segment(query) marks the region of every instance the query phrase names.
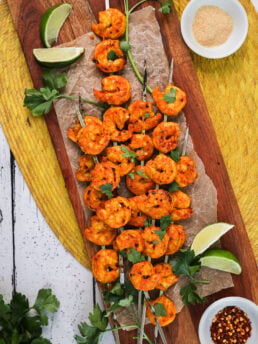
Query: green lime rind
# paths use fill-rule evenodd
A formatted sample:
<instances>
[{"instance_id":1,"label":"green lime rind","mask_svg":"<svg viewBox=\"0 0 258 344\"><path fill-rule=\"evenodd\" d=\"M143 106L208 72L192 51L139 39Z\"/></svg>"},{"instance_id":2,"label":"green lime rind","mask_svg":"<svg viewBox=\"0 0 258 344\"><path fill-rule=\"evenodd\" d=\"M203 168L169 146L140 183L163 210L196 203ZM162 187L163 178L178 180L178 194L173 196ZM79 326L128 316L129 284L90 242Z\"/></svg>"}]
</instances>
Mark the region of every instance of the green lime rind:
<instances>
[{"instance_id":1,"label":"green lime rind","mask_svg":"<svg viewBox=\"0 0 258 344\"><path fill-rule=\"evenodd\" d=\"M50 48L55 41L56 43L59 33L59 32L65 21L69 15L72 9L72 5L65 3L64 3L53 6L46 10L41 19L40 26L40 35L43 43L45 47Z\"/></svg>"},{"instance_id":2,"label":"green lime rind","mask_svg":"<svg viewBox=\"0 0 258 344\"><path fill-rule=\"evenodd\" d=\"M33 54L37 61L42 65L46 67L53 68L62 68L69 65L73 63L81 57L84 53L85 49L80 47L66 47L62 48L54 47L52 48L43 48L33 49Z\"/></svg>"},{"instance_id":3,"label":"green lime rind","mask_svg":"<svg viewBox=\"0 0 258 344\"><path fill-rule=\"evenodd\" d=\"M215 249L210 249L206 251L206 252L202 254L201 261L202 266L205 266L210 268L219 270L239 275L242 271L242 269L241 265L239 261L233 253L227 250L214 248Z\"/></svg>"}]
</instances>

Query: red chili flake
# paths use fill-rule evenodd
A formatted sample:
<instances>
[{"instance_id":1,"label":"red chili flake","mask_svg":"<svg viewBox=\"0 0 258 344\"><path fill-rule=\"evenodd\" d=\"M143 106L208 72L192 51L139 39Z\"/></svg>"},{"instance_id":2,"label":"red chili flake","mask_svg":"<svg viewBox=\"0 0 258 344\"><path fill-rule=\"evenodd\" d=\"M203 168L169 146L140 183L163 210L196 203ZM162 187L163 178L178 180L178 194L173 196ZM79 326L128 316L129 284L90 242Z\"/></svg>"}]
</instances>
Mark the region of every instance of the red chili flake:
<instances>
[{"instance_id":1,"label":"red chili flake","mask_svg":"<svg viewBox=\"0 0 258 344\"><path fill-rule=\"evenodd\" d=\"M239 344L246 343L248 338L251 336L251 322L245 312L239 308L235 306L227 306L216 314L213 320L210 328L211 338L215 344Z\"/></svg>"}]
</instances>

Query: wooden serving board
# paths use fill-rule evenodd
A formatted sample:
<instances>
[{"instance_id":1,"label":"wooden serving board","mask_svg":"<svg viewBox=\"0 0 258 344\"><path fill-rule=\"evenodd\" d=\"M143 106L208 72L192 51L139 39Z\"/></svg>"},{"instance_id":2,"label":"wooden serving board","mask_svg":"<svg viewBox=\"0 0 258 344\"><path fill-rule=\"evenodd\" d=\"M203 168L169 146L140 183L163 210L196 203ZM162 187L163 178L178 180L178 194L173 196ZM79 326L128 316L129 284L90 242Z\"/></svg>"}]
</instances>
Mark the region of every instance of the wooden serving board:
<instances>
[{"instance_id":1,"label":"wooden serving board","mask_svg":"<svg viewBox=\"0 0 258 344\"><path fill-rule=\"evenodd\" d=\"M226 234L222 239L222 246L226 249L231 249L239 259L244 270L240 276L233 276L234 287L220 292L209 297L207 302L199 305L183 309L171 326L164 329L170 344L193 344L198 343L197 328L201 314L208 304L221 297L235 295L242 296L258 302L258 287L257 267L241 216L220 151L215 134L200 87L189 52L182 39L179 22L175 10L170 14L165 16L156 11L157 18L159 22L164 43L169 60L173 55L175 67L173 80L175 84L184 89L188 96L188 103L184 110L196 151L204 163L207 173L213 181L218 193L218 220L234 224L236 229ZM33 48L42 46L39 33L39 24L41 16L47 8L61 2L57 0L7 0L21 43L34 84L36 88L41 87L41 69L35 61L32 54ZM73 207L81 230L85 228L85 218L72 172L54 110L53 110L45 119L56 151L57 158L60 164ZM97 15L98 11L104 9L104 0L88 0L68 0L73 6L73 10L61 31L58 43L67 42L89 31L91 22ZM123 344L134 342L132 333L122 332L120 336ZM111 6L123 9L123 1L111 0ZM96 248L85 241L87 251L90 257ZM148 327L147 332L152 337L152 328ZM156 5L153 1L143 5ZM130 5L135 4L136 0L131 0Z\"/></svg>"}]
</instances>

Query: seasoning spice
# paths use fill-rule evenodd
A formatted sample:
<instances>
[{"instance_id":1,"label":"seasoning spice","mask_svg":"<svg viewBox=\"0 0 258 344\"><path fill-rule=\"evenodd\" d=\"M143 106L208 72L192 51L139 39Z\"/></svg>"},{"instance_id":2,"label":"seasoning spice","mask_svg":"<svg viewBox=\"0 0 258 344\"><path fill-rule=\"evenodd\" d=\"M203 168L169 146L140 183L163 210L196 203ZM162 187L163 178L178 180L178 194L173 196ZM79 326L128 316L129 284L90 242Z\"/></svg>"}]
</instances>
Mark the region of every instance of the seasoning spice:
<instances>
[{"instance_id":1,"label":"seasoning spice","mask_svg":"<svg viewBox=\"0 0 258 344\"><path fill-rule=\"evenodd\" d=\"M192 28L193 34L198 43L204 46L209 47L220 45L226 42L230 35L233 29L233 21L230 15L225 11L216 6L201 6L196 13L193 21Z\"/></svg>"},{"instance_id":2,"label":"seasoning spice","mask_svg":"<svg viewBox=\"0 0 258 344\"><path fill-rule=\"evenodd\" d=\"M248 338L251 336L251 323L247 315L244 311L239 308L235 306L227 306L222 310L218 312L212 321L212 324L210 328L211 338L215 344L232 344L234 343L239 344L246 343Z\"/></svg>"}]
</instances>

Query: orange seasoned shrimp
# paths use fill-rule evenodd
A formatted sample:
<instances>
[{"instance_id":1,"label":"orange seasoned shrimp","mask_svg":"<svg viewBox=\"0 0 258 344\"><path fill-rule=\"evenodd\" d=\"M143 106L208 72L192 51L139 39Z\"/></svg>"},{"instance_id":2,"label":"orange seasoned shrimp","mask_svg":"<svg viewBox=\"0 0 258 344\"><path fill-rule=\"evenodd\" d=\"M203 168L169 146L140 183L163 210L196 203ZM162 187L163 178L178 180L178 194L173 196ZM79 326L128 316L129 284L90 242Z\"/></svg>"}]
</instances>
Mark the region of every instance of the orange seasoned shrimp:
<instances>
[{"instance_id":1,"label":"orange seasoned shrimp","mask_svg":"<svg viewBox=\"0 0 258 344\"><path fill-rule=\"evenodd\" d=\"M124 14L117 9L114 8L110 8L104 11L100 11L98 14L98 19L99 23L95 24L97 23L92 24L92 29L95 34L103 38L107 38L116 39L123 35L125 31L126 27L126 18Z\"/></svg>"},{"instance_id":2,"label":"orange seasoned shrimp","mask_svg":"<svg viewBox=\"0 0 258 344\"><path fill-rule=\"evenodd\" d=\"M132 193L136 195L140 195L144 194L149 190L153 189L155 187L155 183L149 178L145 172L145 167L143 166L138 165L133 169L131 173L126 176L126 183L127 187Z\"/></svg>"},{"instance_id":3,"label":"orange seasoned shrimp","mask_svg":"<svg viewBox=\"0 0 258 344\"><path fill-rule=\"evenodd\" d=\"M175 180L179 186L180 187L184 187L193 183L197 177L198 175L195 167L195 163L192 158L191 158L187 156L181 156L179 161L176 164L176 171L177 169Z\"/></svg>"},{"instance_id":4,"label":"orange seasoned shrimp","mask_svg":"<svg viewBox=\"0 0 258 344\"><path fill-rule=\"evenodd\" d=\"M145 130L149 130L153 128L161 121L162 117L163 116L159 113L155 114L152 110L152 103L150 102L146 102L142 100L138 100L133 102L129 105L128 110L130 114L129 123L129 130L130 128L135 132L141 132Z\"/></svg>"},{"instance_id":5,"label":"orange seasoned shrimp","mask_svg":"<svg viewBox=\"0 0 258 344\"><path fill-rule=\"evenodd\" d=\"M112 188L111 189L113 190L119 185L120 181L120 176L118 167L116 165L109 161L105 162L97 163L91 173L91 186L95 189L101 191L101 186L105 185L106 184L111 184Z\"/></svg>"},{"instance_id":6,"label":"orange seasoned shrimp","mask_svg":"<svg viewBox=\"0 0 258 344\"><path fill-rule=\"evenodd\" d=\"M177 87L172 84L168 84L162 92L159 87L157 87L153 90L152 95L158 109L164 114L168 116L175 116L182 110L186 103L186 94L184 91Z\"/></svg>"},{"instance_id":7,"label":"orange seasoned shrimp","mask_svg":"<svg viewBox=\"0 0 258 344\"><path fill-rule=\"evenodd\" d=\"M95 165L94 161L92 156L88 155L83 155L79 157L78 161L79 163L79 167L75 174L77 180L81 181L85 181L87 182L91 181L91 172Z\"/></svg>"},{"instance_id":8,"label":"orange seasoned shrimp","mask_svg":"<svg viewBox=\"0 0 258 344\"><path fill-rule=\"evenodd\" d=\"M158 299L152 300L149 302L153 305L157 304L155 303L163 304L166 312L166 316L158 316L156 317L162 327L168 325L174 321L176 314L176 308L172 300L166 296L162 295L157 298ZM147 303L146 314L147 316L150 321L153 325L156 325L156 322L155 317L152 312L149 305Z\"/></svg>"},{"instance_id":9,"label":"orange seasoned shrimp","mask_svg":"<svg viewBox=\"0 0 258 344\"><path fill-rule=\"evenodd\" d=\"M132 267L129 274L130 279L135 289L139 290L148 291L155 289L157 283L159 279L160 278L158 274L156 274L153 266L151 262L147 261L143 261L135 264Z\"/></svg>"},{"instance_id":10,"label":"orange seasoned shrimp","mask_svg":"<svg viewBox=\"0 0 258 344\"><path fill-rule=\"evenodd\" d=\"M103 102L105 102L111 105L120 105L126 102L130 99L131 95L131 89L130 84L127 79L121 76L117 75L110 75L110 76L103 78L101 82L102 86L102 91L97 90L93 89L94 96L98 99Z\"/></svg>"},{"instance_id":11,"label":"orange seasoned shrimp","mask_svg":"<svg viewBox=\"0 0 258 344\"><path fill-rule=\"evenodd\" d=\"M102 122L98 118L91 116L85 116L84 118L85 126L80 129L76 137L76 140L79 146L84 153L94 155L98 155L105 149L109 142L110 138L108 133L106 132Z\"/></svg>"},{"instance_id":12,"label":"orange seasoned shrimp","mask_svg":"<svg viewBox=\"0 0 258 344\"><path fill-rule=\"evenodd\" d=\"M120 251L127 249L131 249L132 248L139 252L142 252L144 247L144 241L142 237L142 230L129 229L128 230L124 230L122 233L117 236L113 244L114 249Z\"/></svg>"},{"instance_id":13,"label":"orange seasoned shrimp","mask_svg":"<svg viewBox=\"0 0 258 344\"><path fill-rule=\"evenodd\" d=\"M162 240L161 240L159 235L154 231L157 231L161 229L158 227L152 226L145 227L143 231L142 236L144 240L144 246L143 255L148 256L154 259L162 257L166 253L169 239L168 235L165 232L165 234Z\"/></svg>"},{"instance_id":14,"label":"orange seasoned shrimp","mask_svg":"<svg viewBox=\"0 0 258 344\"><path fill-rule=\"evenodd\" d=\"M156 273L161 276L156 286L156 289L164 290L168 290L167 289L178 281L179 277L177 276L173 273L171 265L167 263L159 263L154 266L155 273Z\"/></svg>"},{"instance_id":15,"label":"orange seasoned shrimp","mask_svg":"<svg viewBox=\"0 0 258 344\"><path fill-rule=\"evenodd\" d=\"M180 190L171 193L172 198L172 202L173 208L171 216L172 216L173 221L177 221L186 219L192 216L192 210L190 207L191 201L191 197L185 193Z\"/></svg>"},{"instance_id":16,"label":"orange seasoned shrimp","mask_svg":"<svg viewBox=\"0 0 258 344\"><path fill-rule=\"evenodd\" d=\"M149 190L147 194L148 195L142 195L137 197L137 203L140 210L141 211L149 216L153 219L161 219L161 217L170 215L172 211L172 200L171 196L168 191L161 189L155 189L153 190Z\"/></svg>"},{"instance_id":17,"label":"orange seasoned shrimp","mask_svg":"<svg viewBox=\"0 0 258 344\"><path fill-rule=\"evenodd\" d=\"M177 173L177 170L175 161L169 157L163 154L158 154L154 159L150 160L146 163L146 167L145 169L146 173L155 183L160 185L169 184L174 181L175 178Z\"/></svg>"},{"instance_id":18,"label":"orange seasoned shrimp","mask_svg":"<svg viewBox=\"0 0 258 344\"><path fill-rule=\"evenodd\" d=\"M110 107L104 114L103 119L103 123L107 132L108 132L112 141L122 142L126 141L131 138L132 134L133 134L132 130L126 129L128 120L129 120L129 113L127 109L120 107Z\"/></svg>"},{"instance_id":19,"label":"orange seasoned shrimp","mask_svg":"<svg viewBox=\"0 0 258 344\"><path fill-rule=\"evenodd\" d=\"M177 146L180 133L180 129L178 124L175 122L161 122L153 131L152 135L153 143L156 149L163 153L167 153L176 148Z\"/></svg>"},{"instance_id":20,"label":"orange seasoned shrimp","mask_svg":"<svg viewBox=\"0 0 258 344\"><path fill-rule=\"evenodd\" d=\"M172 224L168 226L166 231L168 236L169 236L169 240L167 249L166 254L170 255L175 253L176 252L183 246L186 239L186 235L182 225L178 225Z\"/></svg>"},{"instance_id":21,"label":"orange seasoned shrimp","mask_svg":"<svg viewBox=\"0 0 258 344\"><path fill-rule=\"evenodd\" d=\"M67 135L70 140L74 142L77 142L77 137L78 133L82 127L77 119L76 122L74 126L69 128L68 130L68 134Z\"/></svg>"},{"instance_id":22,"label":"orange seasoned shrimp","mask_svg":"<svg viewBox=\"0 0 258 344\"><path fill-rule=\"evenodd\" d=\"M106 155L107 156L103 157L103 161L109 161L116 165L118 169L120 176L122 176L126 175L133 169L135 165L131 160L130 158L124 156L124 152L122 151L121 146L111 146L113 147L108 147L106 150Z\"/></svg>"},{"instance_id":23,"label":"orange seasoned shrimp","mask_svg":"<svg viewBox=\"0 0 258 344\"><path fill-rule=\"evenodd\" d=\"M85 203L86 207L93 211L94 211L98 208L102 207L107 199L107 196L101 192L95 189L90 185L85 188L83 195L84 205Z\"/></svg>"},{"instance_id":24,"label":"orange seasoned shrimp","mask_svg":"<svg viewBox=\"0 0 258 344\"><path fill-rule=\"evenodd\" d=\"M118 228L122 227L127 224L130 219L131 215L131 210L129 201L125 198L120 196L113 198L105 202L102 208L97 209L97 216L104 222L108 225L113 228Z\"/></svg>"},{"instance_id":25,"label":"orange seasoned shrimp","mask_svg":"<svg viewBox=\"0 0 258 344\"><path fill-rule=\"evenodd\" d=\"M137 155L137 160L142 161L149 159L152 156L154 149L153 143L151 138L149 135L141 134L134 134L131 138L131 140L129 146L132 150L134 150Z\"/></svg>"},{"instance_id":26,"label":"orange seasoned shrimp","mask_svg":"<svg viewBox=\"0 0 258 344\"><path fill-rule=\"evenodd\" d=\"M137 197L132 197L128 199L131 209L131 217L128 223L128 225L131 225L139 228L143 227L146 220L147 220L147 216L143 214L140 214L140 211L137 204Z\"/></svg>"},{"instance_id":27,"label":"orange seasoned shrimp","mask_svg":"<svg viewBox=\"0 0 258 344\"><path fill-rule=\"evenodd\" d=\"M117 230L112 228L107 225L102 221L101 221L96 215L91 217L90 223L90 227L85 229L84 232L85 237L90 241L96 244L101 246L104 245L111 245L113 242L117 234Z\"/></svg>"},{"instance_id":28,"label":"orange seasoned shrimp","mask_svg":"<svg viewBox=\"0 0 258 344\"><path fill-rule=\"evenodd\" d=\"M117 252L111 249L101 249L92 257L91 261L92 267L92 271L93 275L96 279L98 281L102 283L111 283L117 280L120 274L119 265L119 261Z\"/></svg>"},{"instance_id":29,"label":"orange seasoned shrimp","mask_svg":"<svg viewBox=\"0 0 258 344\"><path fill-rule=\"evenodd\" d=\"M126 63L126 59L125 59L123 51L120 49L120 45L118 40L114 40L108 39L110 40L105 40L99 43L95 48L94 52L93 61L99 69L106 73L114 73L119 71L123 69Z\"/></svg>"}]
</instances>

